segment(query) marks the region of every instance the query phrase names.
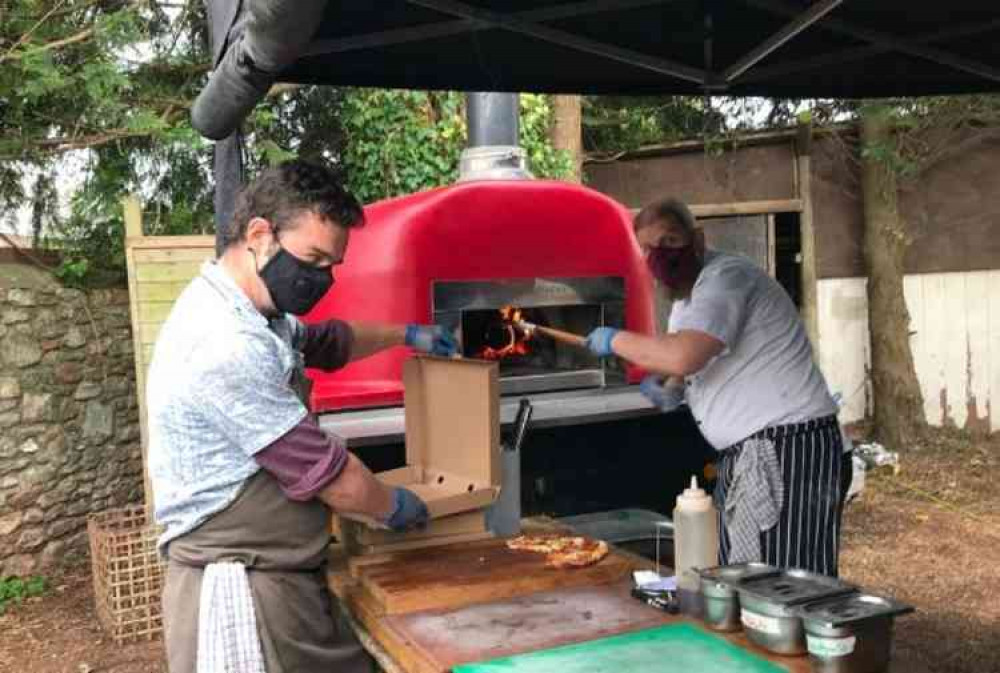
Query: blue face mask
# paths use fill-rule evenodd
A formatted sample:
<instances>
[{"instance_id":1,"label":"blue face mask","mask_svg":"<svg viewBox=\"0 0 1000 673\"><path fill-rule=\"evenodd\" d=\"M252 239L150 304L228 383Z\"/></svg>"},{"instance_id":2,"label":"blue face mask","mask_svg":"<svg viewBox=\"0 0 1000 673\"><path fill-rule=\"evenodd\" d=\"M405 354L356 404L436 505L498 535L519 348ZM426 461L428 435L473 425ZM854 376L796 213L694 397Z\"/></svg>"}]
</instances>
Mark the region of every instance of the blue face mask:
<instances>
[{"instance_id":1,"label":"blue face mask","mask_svg":"<svg viewBox=\"0 0 1000 673\"><path fill-rule=\"evenodd\" d=\"M330 289L334 281L330 267L318 268L306 263L279 246L279 251L257 272L270 294L276 309L280 312L301 315L308 313Z\"/></svg>"}]
</instances>

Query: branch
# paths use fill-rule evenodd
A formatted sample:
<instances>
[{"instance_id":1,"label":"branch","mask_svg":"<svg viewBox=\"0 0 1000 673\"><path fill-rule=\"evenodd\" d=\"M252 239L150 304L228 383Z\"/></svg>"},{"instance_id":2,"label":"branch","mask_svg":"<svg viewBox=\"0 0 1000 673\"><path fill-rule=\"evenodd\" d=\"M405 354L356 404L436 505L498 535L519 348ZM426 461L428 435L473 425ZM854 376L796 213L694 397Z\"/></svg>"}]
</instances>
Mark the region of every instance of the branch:
<instances>
[{"instance_id":1,"label":"branch","mask_svg":"<svg viewBox=\"0 0 1000 673\"><path fill-rule=\"evenodd\" d=\"M120 129L76 137L63 137L39 139L25 144L25 146L51 153L61 152L98 147L117 140L129 138L147 137L153 135L153 131L132 131ZM5 158L14 159L19 157L12 155Z\"/></svg>"},{"instance_id":2,"label":"branch","mask_svg":"<svg viewBox=\"0 0 1000 673\"><path fill-rule=\"evenodd\" d=\"M57 49L68 45L86 41L91 38L94 33L94 28L88 28L72 36L27 49L19 53L12 53L17 46L16 44L0 61L8 59L20 59L29 54Z\"/></svg>"},{"instance_id":3,"label":"branch","mask_svg":"<svg viewBox=\"0 0 1000 673\"><path fill-rule=\"evenodd\" d=\"M927 159L925 163L919 167L919 173L923 174L946 160L965 153L976 148L985 142L1000 138L1000 129L995 128L975 133L970 137L958 142L952 144L948 144L946 148L940 151Z\"/></svg>"},{"instance_id":4,"label":"branch","mask_svg":"<svg viewBox=\"0 0 1000 673\"><path fill-rule=\"evenodd\" d=\"M64 4L66 0L62 0L52 8L12 45L10 49L0 58L0 64L12 55L14 51L27 41L35 31L59 9Z\"/></svg>"}]
</instances>

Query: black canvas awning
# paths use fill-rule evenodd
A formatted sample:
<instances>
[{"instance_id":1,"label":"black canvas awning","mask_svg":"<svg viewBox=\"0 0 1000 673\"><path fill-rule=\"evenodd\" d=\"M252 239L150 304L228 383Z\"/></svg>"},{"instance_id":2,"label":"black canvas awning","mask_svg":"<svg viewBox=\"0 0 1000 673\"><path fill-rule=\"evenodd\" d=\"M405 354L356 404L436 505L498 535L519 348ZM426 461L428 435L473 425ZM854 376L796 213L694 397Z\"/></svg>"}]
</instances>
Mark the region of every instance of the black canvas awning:
<instances>
[{"instance_id":1,"label":"black canvas awning","mask_svg":"<svg viewBox=\"0 0 1000 673\"><path fill-rule=\"evenodd\" d=\"M702 94L707 89L725 94L791 97L884 97L986 91L1000 89L1000 4L993 0L914 1L910 0L675 0L329 0L313 37L299 33L298 58L279 78L290 82L401 88L580 93L659 94ZM292 11L305 1L207 0L213 6L287 5ZM212 11L229 30L235 23L231 12Z\"/></svg>"},{"instance_id":2,"label":"black canvas awning","mask_svg":"<svg viewBox=\"0 0 1000 673\"><path fill-rule=\"evenodd\" d=\"M208 0L218 65L193 112L195 126L209 137L225 137L274 81L349 86L451 90L612 94L707 94L804 98L863 98L1000 91L1000 2L993 0L657 0ZM267 76L239 80L235 73L247 64L246 54Z\"/></svg>"}]
</instances>

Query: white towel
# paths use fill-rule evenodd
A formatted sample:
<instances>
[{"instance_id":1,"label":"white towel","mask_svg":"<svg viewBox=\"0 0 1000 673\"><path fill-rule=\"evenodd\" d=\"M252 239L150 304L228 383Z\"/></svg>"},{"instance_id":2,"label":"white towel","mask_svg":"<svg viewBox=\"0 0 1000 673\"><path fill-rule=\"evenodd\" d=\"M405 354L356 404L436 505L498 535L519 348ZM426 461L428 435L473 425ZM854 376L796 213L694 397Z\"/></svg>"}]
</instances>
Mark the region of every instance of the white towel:
<instances>
[{"instance_id":1,"label":"white towel","mask_svg":"<svg viewBox=\"0 0 1000 673\"><path fill-rule=\"evenodd\" d=\"M257 629L251 590L245 567L242 563L230 562L208 564L204 571L200 596L199 621L197 653L197 673L265 673L264 661Z\"/></svg>"}]
</instances>

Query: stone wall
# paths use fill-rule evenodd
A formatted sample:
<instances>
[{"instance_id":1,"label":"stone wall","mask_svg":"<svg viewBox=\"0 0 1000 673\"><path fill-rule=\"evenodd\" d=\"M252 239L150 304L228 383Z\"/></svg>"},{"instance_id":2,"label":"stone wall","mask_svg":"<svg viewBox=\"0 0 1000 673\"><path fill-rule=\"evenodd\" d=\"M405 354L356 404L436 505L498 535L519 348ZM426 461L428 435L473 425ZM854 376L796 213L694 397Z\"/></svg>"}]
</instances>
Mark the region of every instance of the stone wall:
<instances>
[{"instance_id":1,"label":"stone wall","mask_svg":"<svg viewBox=\"0 0 1000 673\"><path fill-rule=\"evenodd\" d=\"M50 285L42 287L5 287L0 283L0 576L39 574L87 549L86 519L89 514L142 500L142 464L128 293L124 290L81 291Z\"/></svg>"}]
</instances>

